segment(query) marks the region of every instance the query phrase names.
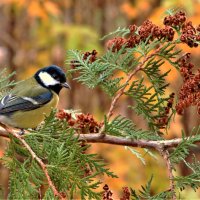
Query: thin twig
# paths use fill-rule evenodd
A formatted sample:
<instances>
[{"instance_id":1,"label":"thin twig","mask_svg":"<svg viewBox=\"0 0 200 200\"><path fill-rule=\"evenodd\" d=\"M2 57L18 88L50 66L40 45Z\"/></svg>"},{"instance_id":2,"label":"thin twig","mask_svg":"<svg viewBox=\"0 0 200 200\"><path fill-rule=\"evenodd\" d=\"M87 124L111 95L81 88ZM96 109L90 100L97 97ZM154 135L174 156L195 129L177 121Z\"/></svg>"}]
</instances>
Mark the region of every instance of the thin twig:
<instances>
[{"instance_id":1,"label":"thin twig","mask_svg":"<svg viewBox=\"0 0 200 200\"><path fill-rule=\"evenodd\" d=\"M4 132L1 130L0 132L3 137L5 137L5 133L7 132L7 136L8 134L8 133L12 135L20 141L29 152L31 154L32 158L36 160L42 169L47 179L47 181L54 194L54 196L58 197L58 198L63 200L65 199L59 192L56 188L50 177L48 173L47 167L46 166L43 162L35 153L31 148L26 142L23 138L22 136L21 136L15 131L10 128L9 128L6 126L1 124L5 130L6 132Z\"/></svg>"},{"instance_id":2,"label":"thin twig","mask_svg":"<svg viewBox=\"0 0 200 200\"><path fill-rule=\"evenodd\" d=\"M154 52L149 55L145 57L144 58L142 62L128 75L124 85L118 92L117 94L113 99L111 103L111 105L109 111L107 115L107 119L109 120L109 118L113 115L113 111L115 107L117 102L122 95L123 95L126 88L129 84L129 82L136 73L141 70L146 62L158 53L163 46L161 46L154 51Z\"/></svg>"},{"instance_id":3,"label":"thin twig","mask_svg":"<svg viewBox=\"0 0 200 200\"><path fill-rule=\"evenodd\" d=\"M168 176L170 183L170 190L172 194L172 199L174 200L178 199L176 197L175 189L174 176L172 171L173 171L171 162L169 157L169 153L167 149L161 148L156 149L158 150L161 156L162 156L166 163L167 168Z\"/></svg>"}]
</instances>

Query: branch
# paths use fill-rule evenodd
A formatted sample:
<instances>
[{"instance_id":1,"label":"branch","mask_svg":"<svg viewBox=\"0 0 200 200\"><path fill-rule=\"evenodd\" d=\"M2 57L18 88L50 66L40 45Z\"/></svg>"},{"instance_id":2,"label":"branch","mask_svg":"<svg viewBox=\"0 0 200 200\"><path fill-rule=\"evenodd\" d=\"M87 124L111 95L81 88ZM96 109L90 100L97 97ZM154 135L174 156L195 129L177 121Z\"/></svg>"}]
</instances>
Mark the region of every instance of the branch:
<instances>
[{"instance_id":1,"label":"branch","mask_svg":"<svg viewBox=\"0 0 200 200\"><path fill-rule=\"evenodd\" d=\"M172 167L171 160L170 162L169 154L168 150L167 150L163 148L159 148L156 150L158 150L160 154L163 158L165 160L167 168L168 176L170 183L170 190L172 193L172 199L174 200L178 199L176 198L175 187L174 178L172 170L173 170Z\"/></svg>"},{"instance_id":2,"label":"branch","mask_svg":"<svg viewBox=\"0 0 200 200\"><path fill-rule=\"evenodd\" d=\"M115 136L113 136L105 134L103 138L101 133L89 133L87 134L75 134L74 137L78 137L80 141L84 141L90 143L103 143L115 145L128 146L133 147L146 148L158 150L158 148L163 148L167 149L175 147L179 145L183 140L183 138L179 138L167 140L157 140L159 141L153 140L134 140L132 139ZM0 136L4 137L9 138L8 131L2 128L0 128ZM18 131L16 131L12 130L12 132L22 139L24 137L28 136L28 133L24 135L20 136L18 135ZM198 142L200 142L200 138L199 141L195 141Z\"/></svg>"},{"instance_id":3,"label":"branch","mask_svg":"<svg viewBox=\"0 0 200 200\"><path fill-rule=\"evenodd\" d=\"M134 140L132 139L115 136L113 136L105 134L103 138L101 133L91 133L89 134L75 134L75 137L78 137L80 141L85 141L89 143L103 143L117 145L135 147L153 149L157 150L159 148L166 148L166 149L178 146L182 141L184 139L180 138L168 140L160 140L156 141L152 140ZM186 137L185 139L187 139ZM200 143L200 140L199 141Z\"/></svg>"},{"instance_id":4,"label":"branch","mask_svg":"<svg viewBox=\"0 0 200 200\"><path fill-rule=\"evenodd\" d=\"M54 196L59 198L60 199L64 200L65 199L59 192L56 188L49 175L48 172L46 165L43 162L35 153L31 148L26 142L21 135L19 135L17 131L15 131L12 129L2 124L0 124L4 129L0 129L0 136L7 137L9 137L8 133L12 135L20 141L29 152L31 154L32 158L36 160L42 169L47 179L49 186L52 190L54 194Z\"/></svg>"}]
</instances>

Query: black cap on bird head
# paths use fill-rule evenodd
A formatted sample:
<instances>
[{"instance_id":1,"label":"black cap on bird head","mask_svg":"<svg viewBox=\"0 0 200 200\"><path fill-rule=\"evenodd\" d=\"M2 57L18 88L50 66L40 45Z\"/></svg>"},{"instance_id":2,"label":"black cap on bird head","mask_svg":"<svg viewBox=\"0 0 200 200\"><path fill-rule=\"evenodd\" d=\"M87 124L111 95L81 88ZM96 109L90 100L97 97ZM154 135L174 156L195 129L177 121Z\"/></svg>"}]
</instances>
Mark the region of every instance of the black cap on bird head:
<instances>
[{"instance_id":1,"label":"black cap on bird head","mask_svg":"<svg viewBox=\"0 0 200 200\"><path fill-rule=\"evenodd\" d=\"M59 67L55 65L51 65L43 68L37 71L34 76L38 83L44 87L50 89L54 91L58 94L63 87L71 89L70 88L70 87L68 83L67 84L66 76L63 70Z\"/></svg>"}]
</instances>

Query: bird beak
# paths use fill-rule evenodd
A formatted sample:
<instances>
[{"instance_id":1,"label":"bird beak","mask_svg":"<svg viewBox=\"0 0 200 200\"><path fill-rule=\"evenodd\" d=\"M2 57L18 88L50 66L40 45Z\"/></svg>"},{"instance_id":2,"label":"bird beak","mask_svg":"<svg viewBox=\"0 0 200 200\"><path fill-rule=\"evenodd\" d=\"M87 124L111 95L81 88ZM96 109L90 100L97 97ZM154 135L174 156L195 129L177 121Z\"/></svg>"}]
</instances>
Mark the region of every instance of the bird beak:
<instances>
[{"instance_id":1,"label":"bird beak","mask_svg":"<svg viewBox=\"0 0 200 200\"><path fill-rule=\"evenodd\" d=\"M66 88L71 89L70 85L66 82L65 83L61 83L61 86Z\"/></svg>"}]
</instances>

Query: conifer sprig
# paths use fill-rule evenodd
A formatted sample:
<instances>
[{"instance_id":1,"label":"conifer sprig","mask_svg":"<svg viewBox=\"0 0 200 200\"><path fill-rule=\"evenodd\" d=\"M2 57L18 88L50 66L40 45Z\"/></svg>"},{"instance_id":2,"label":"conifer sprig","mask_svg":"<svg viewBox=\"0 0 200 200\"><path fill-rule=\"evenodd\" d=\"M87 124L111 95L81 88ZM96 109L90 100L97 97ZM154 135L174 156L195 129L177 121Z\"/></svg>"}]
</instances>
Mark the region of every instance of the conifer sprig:
<instances>
[{"instance_id":1,"label":"conifer sprig","mask_svg":"<svg viewBox=\"0 0 200 200\"><path fill-rule=\"evenodd\" d=\"M11 135L11 142L7 151L3 158L5 165L11 170L10 179L10 187L12 191L10 194L12 198L20 199L27 198L37 198L39 189L44 183L52 192L48 190L43 194L45 197L47 192L49 197L53 198L57 196L61 199L65 198L70 199L75 198L75 195L80 194L82 199L100 199L101 194L94 190L100 186L101 182L94 179L99 175L107 175L114 178L118 177L112 173L101 160L97 158L97 155L85 153L89 146L87 145L82 146L77 137L74 137L74 129L67 128L67 124L62 121L55 118L55 112L52 113L45 121L44 125L40 127L37 131L33 131L21 138L17 133L10 131ZM14 155L24 156L23 160L19 160L19 158ZM19 180L21 182L17 184ZM21 144L22 141L23 147Z\"/></svg>"}]
</instances>

